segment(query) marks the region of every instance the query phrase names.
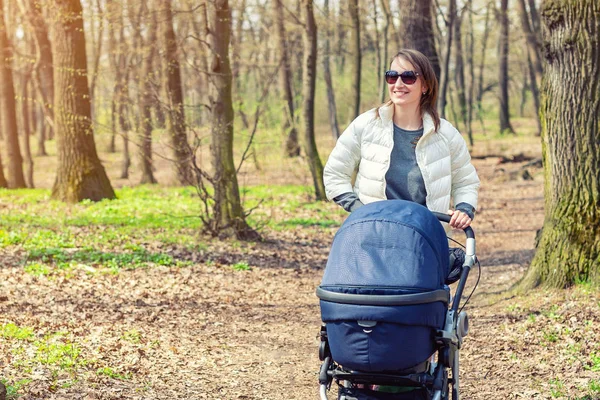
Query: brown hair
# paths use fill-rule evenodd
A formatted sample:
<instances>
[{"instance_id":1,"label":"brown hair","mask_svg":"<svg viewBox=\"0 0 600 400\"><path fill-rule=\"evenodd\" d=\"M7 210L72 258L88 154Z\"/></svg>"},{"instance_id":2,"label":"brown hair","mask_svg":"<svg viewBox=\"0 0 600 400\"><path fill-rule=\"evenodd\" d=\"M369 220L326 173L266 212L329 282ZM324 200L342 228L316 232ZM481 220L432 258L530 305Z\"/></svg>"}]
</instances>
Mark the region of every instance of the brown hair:
<instances>
[{"instance_id":1,"label":"brown hair","mask_svg":"<svg viewBox=\"0 0 600 400\"><path fill-rule=\"evenodd\" d=\"M421 96L420 106L421 116L426 112L432 117L436 131L439 129L440 123L440 118L436 108L439 84L430 61L425 55L418 51L413 49L402 49L391 59L390 64L397 58L403 58L412 64L423 80L423 82L427 89L426 93ZM381 106L377 108L376 113L377 117L379 117L379 109L383 106L388 106L392 104L392 100L389 100Z\"/></svg>"}]
</instances>

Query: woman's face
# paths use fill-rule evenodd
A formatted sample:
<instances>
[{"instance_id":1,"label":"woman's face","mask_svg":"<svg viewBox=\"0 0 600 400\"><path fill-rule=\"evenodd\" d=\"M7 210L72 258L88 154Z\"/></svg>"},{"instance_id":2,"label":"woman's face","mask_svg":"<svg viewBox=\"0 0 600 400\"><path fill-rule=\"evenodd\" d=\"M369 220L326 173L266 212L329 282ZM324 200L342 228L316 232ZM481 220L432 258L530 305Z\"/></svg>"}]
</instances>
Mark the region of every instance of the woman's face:
<instances>
[{"instance_id":1,"label":"woman's face","mask_svg":"<svg viewBox=\"0 0 600 400\"><path fill-rule=\"evenodd\" d=\"M427 89L423 84L422 76L419 73L415 82L411 84L404 83L401 77L397 78L396 82L392 84L388 83L388 88L390 99L395 105L400 107L413 106L419 107L422 94ZM400 74L407 71L417 73L416 68L408 61L400 57L396 57L391 64L390 70L398 72Z\"/></svg>"}]
</instances>

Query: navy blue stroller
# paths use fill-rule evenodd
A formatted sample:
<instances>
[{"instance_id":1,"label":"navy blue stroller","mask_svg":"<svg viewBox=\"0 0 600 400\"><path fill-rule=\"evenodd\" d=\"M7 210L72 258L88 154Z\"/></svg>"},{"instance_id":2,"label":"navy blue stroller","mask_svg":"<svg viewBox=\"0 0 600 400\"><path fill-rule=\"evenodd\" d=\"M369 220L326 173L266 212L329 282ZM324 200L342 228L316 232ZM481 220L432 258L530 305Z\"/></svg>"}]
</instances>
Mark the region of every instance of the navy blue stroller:
<instances>
[{"instance_id":1,"label":"navy blue stroller","mask_svg":"<svg viewBox=\"0 0 600 400\"><path fill-rule=\"evenodd\" d=\"M449 270L449 256L448 239L440 221L449 222L449 215L433 213L421 205L401 200L386 200L365 205L354 212L347 218L335 236L321 284L316 290L320 301L322 324L319 354L322 364L319 376L321 400L325 400L333 381L338 385L338 400L390 400L411 399L436 400L459 399L459 350L468 331L468 319L465 312L459 312L459 305L469 271L476 261L474 233L470 227L466 229L466 256L454 298L450 306L450 289L445 283Z\"/></svg>"}]
</instances>

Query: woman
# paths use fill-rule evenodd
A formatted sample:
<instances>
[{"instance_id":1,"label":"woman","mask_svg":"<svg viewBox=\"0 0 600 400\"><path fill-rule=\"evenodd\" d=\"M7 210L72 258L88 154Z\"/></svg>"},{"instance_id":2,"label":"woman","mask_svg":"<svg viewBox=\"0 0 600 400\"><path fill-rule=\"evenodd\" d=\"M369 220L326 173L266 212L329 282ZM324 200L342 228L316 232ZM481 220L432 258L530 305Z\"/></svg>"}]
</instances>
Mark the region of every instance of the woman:
<instances>
[{"instance_id":1,"label":"woman","mask_svg":"<svg viewBox=\"0 0 600 400\"><path fill-rule=\"evenodd\" d=\"M450 227L462 230L470 225L477 206L479 179L471 162L466 143L458 131L447 121L440 118L436 110L438 83L431 65L426 56L415 50L403 49L392 59L390 70L385 73L390 101L357 117L339 138L325 166L324 181L327 196L350 212L366 203L387 199L400 199L417 202L436 212L448 212L451 216ZM358 174L353 188L350 178L358 165ZM454 201L455 210L450 210L451 197Z\"/></svg>"}]
</instances>

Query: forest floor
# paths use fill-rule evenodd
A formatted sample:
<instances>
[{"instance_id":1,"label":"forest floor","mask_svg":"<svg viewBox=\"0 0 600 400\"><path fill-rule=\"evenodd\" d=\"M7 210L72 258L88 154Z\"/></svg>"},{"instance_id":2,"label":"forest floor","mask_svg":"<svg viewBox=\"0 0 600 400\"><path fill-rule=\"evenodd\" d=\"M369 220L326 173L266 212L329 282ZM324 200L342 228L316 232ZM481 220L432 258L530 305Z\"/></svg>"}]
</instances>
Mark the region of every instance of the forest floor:
<instances>
[{"instance_id":1,"label":"forest floor","mask_svg":"<svg viewBox=\"0 0 600 400\"><path fill-rule=\"evenodd\" d=\"M265 242L214 241L197 235L198 221L180 217L193 211L193 190L145 188L120 190L118 202L86 203L69 207L48 200L48 191L0 192L0 379L7 385L10 399L318 399L318 338L320 315L315 290L321 279L332 237L346 215L335 204L310 202L310 190L294 188L268 189L269 201L259 206L254 214ZM563 291L539 290L518 294L510 290L526 270L533 254L535 236L543 221L543 179L539 166L528 167L529 179L523 179L523 159L501 164L497 154L539 156L539 146L505 147L492 143L476 148L474 162L482 180L479 211L474 224L482 277L467 308L472 326L461 353L461 390L464 399L600 399L600 292L584 283ZM471 293L479 271L474 269L465 292ZM265 196L262 188L248 194L249 198Z\"/></svg>"}]
</instances>

